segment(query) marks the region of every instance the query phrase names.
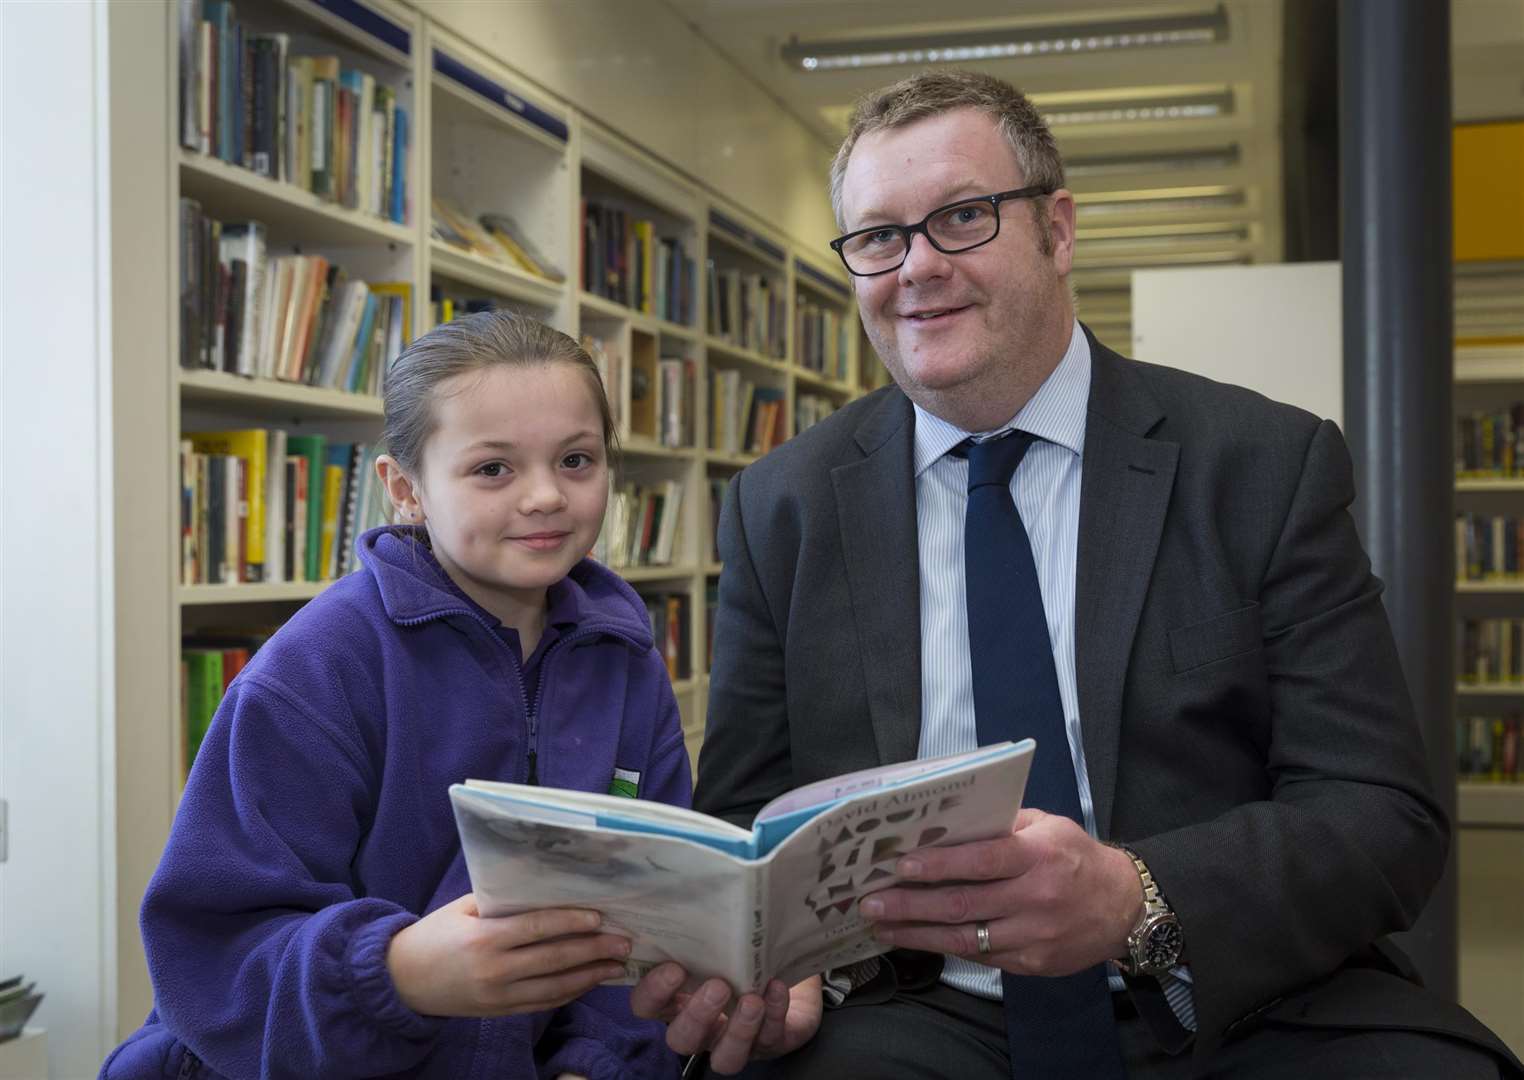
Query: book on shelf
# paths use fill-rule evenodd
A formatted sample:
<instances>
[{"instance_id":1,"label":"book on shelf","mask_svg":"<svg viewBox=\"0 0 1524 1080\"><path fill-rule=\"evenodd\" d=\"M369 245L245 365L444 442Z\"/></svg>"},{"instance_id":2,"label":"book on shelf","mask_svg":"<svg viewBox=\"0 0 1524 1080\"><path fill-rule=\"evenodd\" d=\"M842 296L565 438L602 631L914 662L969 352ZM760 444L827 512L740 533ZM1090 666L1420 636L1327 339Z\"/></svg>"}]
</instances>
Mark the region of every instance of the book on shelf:
<instances>
[{"instance_id":1,"label":"book on shelf","mask_svg":"<svg viewBox=\"0 0 1524 1080\"><path fill-rule=\"evenodd\" d=\"M356 566L355 545L362 532L387 521L387 509L372 468L373 446L364 443L330 442L322 435L293 434L281 429L247 429L238 431L186 433L180 448L181 499L180 526L181 583L186 585L333 580Z\"/></svg>"},{"instance_id":2,"label":"book on shelf","mask_svg":"<svg viewBox=\"0 0 1524 1080\"><path fill-rule=\"evenodd\" d=\"M522 269L536 276L555 283L565 282L565 275L533 242L512 215L500 212L480 214L479 220L488 237L493 241Z\"/></svg>"},{"instance_id":3,"label":"book on shelf","mask_svg":"<svg viewBox=\"0 0 1524 1080\"><path fill-rule=\"evenodd\" d=\"M1524 694L1524 618L1467 618L1461 620L1458 638L1459 654L1457 676L1462 683L1485 686L1501 684L1518 686Z\"/></svg>"},{"instance_id":4,"label":"book on shelf","mask_svg":"<svg viewBox=\"0 0 1524 1080\"><path fill-rule=\"evenodd\" d=\"M501 211L491 211L472 216L451 200L436 194L432 201L431 235L452 247L507 267L517 269L551 283L562 283L566 277L552 260L546 257L511 214Z\"/></svg>"},{"instance_id":5,"label":"book on shelf","mask_svg":"<svg viewBox=\"0 0 1524 1080\"><path fill-rule=\"evenodd\" d=\"M1517 579L1524 588L1524 517L1463 512L1456 515L1455 553L1457 581L1475 581Z\"/></svg>"},{"instance_id":6,"label":"book on shelf","mask_svg":"<svg viewBox=\"0 0 1524 1080\"><path fill-rule=\"evenodd\" d=\"M711 258L706 269L709 286L709 333L730 344L776 359L782 359L786 352L786 329L787 311L786 298L780 282L768 276L735 268L720 268Z\"/></svg>"},{"instance_id":7,"label":"book on shelf","mask_svg":"<svg viewBox=\"0 0 1524 1080\"><path fill-rule=\"evenodd\" d=\"M241 167L273 181L287 183L342 206L403 224L408 219L408 108L399 100L398 89L366 69L345 66L337 55L293 55L290 34L255 32L240 20L231 0L179 0L179 142L188 150ZM398 70L394 80L405 83L406 75Z\"/></svg>"},{"instance_id":8,"label":"book on shelf","mask_svg":"<svg viewBox=\"0 0 1524 1080\"><path fill-rule=\"evenodd\" d=\"M718 528L725 500L728 496L729 481L711 477L708 481L709 531L709 558L712 563L719 563L721 559L718 544Z\"/></svg>"},{"instance_id":9,"label":"book on shelf","mask_svg":"<svg viewBox=\"0 0 1524 1080\"><path fill-rule=\"evenodd\" d=\"M709 408L708 443L709 449L728 454L738 454L743 450L745 443L741 427L756 385L735 369L711 366L708 374L709 388Z\"/></svg>"},{"instance_id":10,"label":"book on shelf","mask_svg":"<svg viewBox=\"0 0 1524 1080\"><path fill-rule=\"evenodd\" d=\"M266 428L189 432L183 437L193 452L212 456L225 455L235 457L240 463L241 503L240 521L243 531L243 552L233 581L253 582L266 581L267 497L267 472L269 461L269 440Z\"/></svg>"},{"instance_id":11,"label":"book on shelf","mask_svg":"<svg viewBox=\"0 0 1524 1080\"><path fill-rule=\"evenodd\" d=\"M746 445L747 452L765 454L786 439L785 391L779 388L760 386L754 390L751 405L751 411L747 426L750 431Z\"/></svg>"},{"instance_id":12,"label":"book on shelf","mask_svg":"<svg viewBox=\"0 0 1524 1080\"><path fill-rule=\"evenodd\" d=\"M1477 411L1455 418L1455 467L1457 479L1490 479L1518 476L1524 466L1524 402L1514 402L1506 408L1489 411Z\"/></svg>"},{"instance_id":13,"label":"book on shelf","mask_svg":"<svg viewBox=\"0 0 1524 1080\"><path fill-rule=\"evenodd\" d=\"M1507 783L1520 783L1520 741L1524 734L1524 718L1517 714L1502 715L1466 715L1456 717L1457 772L1461 780Z\"/></svg>"},{"instance_id":14,"label":"book on shelf","mask_svg":"<svg viewBox=\"0 0 1524 1080\"><path fill-rule=\"evenodd\" d=\"M581 345L588 353L598 371L604 387L615 431L620 429L624 407L623 390L625 375L625 362L621 352L615 343L593 335L584 334L581 339Z\"/></svg>"},{"instance_id":15,"label":"book on shelf","mask_svg":"<svg viewBox=\"0 0 1524 1080\"><path fill-rule=\"evenodd\" d=\"M796 361L800 366L832 379L843 380L847 379L848 334L853 322L843 311L801 299L796 308L795 351Z\"/></svg>"},{"instance_id":16,"label":"book on shelf","mask_svg":"<svg viewBox=\"0 0 1524 1080\"><path fill-rule=\"evenodd\" d=\"M669 677L674 682L691 677L691 614L688 594L683 592L641 593L650 622L654 642L666 665Z\"/></svg>"},{"instance_id":17,"label":"book on shelf","mask_svg":"<svg viewBox=\"0 0 1524 1080\"><path fill-rule=\"evenodd\" d=\"M582 244L580 258L583 290L676 324L691 325L696 297L695 262L683 237L659 235L655 221L602 199L583 197L580 206Z\"/></svg>"},{"instance_id":18,"label":"book on shelf","mask_svg":"<svg viewBox=\"0 0 1524 1080\"><path fill-rule=\"evenodd\" d=\"M696 363L692 360L681 357L660 359L657 366L657 393L656 398L657 440L663 447L680 448L693 445L695 429L695 409L693 403L696 379Z\"/></svg>"},{"instance_id":19,"label":"book on shelf","mask_svg":"<svg viewBox=\"0 0 1524 1080\"><path fill-rule=\"evenodd\" d=\"M197 631L182 637L180 671L180 713L185 751L182 767L182 777L188 773L220 702L231 682L274 631L270 626L209 631Z\"/></svg>"},{"instance_id":20,"label":"book on shelf","mask_svg":"<svg viewBox=\"0 0 1524 1080\"><path fill-rule=\"evenodd\" d=\"M606 565L617 570L628 567L671 565L676 554L681 530L681 514L684 484L681 480L671 479L652 483L627 482L611 494L602 538L595 553Z\"/></svg>"},{"instance_id":21,"label":"book on shelf","mask_svg":"<svg viewBox=\"0 0 1524 1080\"><path fill-rule=\"evenodd\" d=\"M795 430L796 434L805 430L829 416L835 409L834 401L822 395L807 393L797 393L795 405Z\"/></svg>"},{"instance_id":22,"label":"book on shelf","mask_svg":"<svg viewBox=\"0 0 1524 1080\"><path fill-rule=\"evenodd\" d=\"M1035 743L1029 740L986 746L964 754L891 765L821 781L785 794L764 807L749 830L691 810L620 797L471 779L449 788L474 894L482 914L491 917L553 907L580 907L602 912L605 930L630 936L633 948L621 983L629 984L662 962L677 961L696 983L718 975L740 992L760 992L773 977L790 984L808 976L886 952L856 907L863 896L898 883L895 867L899 857L916 849L990 839L1010 832L1017 816Z\"/></svg>"},{"instance_id":23,"label":"book on shelf","mask_svg":"<svg viewBox=\"0 0 1524 1080\"><path fill-rule=\"evenodd\" d=\"M270 254L265 227L257 222L220 222L205 215L196 199L181 198L180 365L370 395L379 395L387 368L410 339L411 284L404 282L366 282L349 278L343 268L320 255Z\"/></svg>"}]
</instances>

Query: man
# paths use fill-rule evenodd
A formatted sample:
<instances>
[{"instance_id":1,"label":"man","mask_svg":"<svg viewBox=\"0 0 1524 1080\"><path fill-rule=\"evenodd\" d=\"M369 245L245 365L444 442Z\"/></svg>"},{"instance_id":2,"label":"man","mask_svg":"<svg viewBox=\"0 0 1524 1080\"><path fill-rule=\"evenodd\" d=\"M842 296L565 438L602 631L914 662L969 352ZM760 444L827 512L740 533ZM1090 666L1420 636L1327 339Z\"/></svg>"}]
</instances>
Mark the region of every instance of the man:
<instances>
[{"instance_id":1,"label":"man","mask_svg":"<svg viewBox=\"0 0 1524 1080\"><path fill-rule=\"evenodd\" d=\"M859 902L893 952L882 962L737 999L717 979L685 998L673 965L650 973L632 998L637 1012L669 1019L669 1044L682 1053L707 1049L712 1072L805 1077L1178 1076L1209 1069L1232 1075L1496 1076L1506 1051L1466 1013L1421 991L1383 936L1412 924L1445 862L1449 828L1429 795L1421 744L1374 578L1350 520L1351 464L1336 426L1249 392L1117 357L1076 322L1069 286L1076 214L1049 131L1024 97L997 79L935 72L908 79L861 101L832 170L832 198L865 329L898 384L853 403L737 476L724 510L711 703L695 804L742 823L782 791L844 771L1034 734L1039 748L1018 827L1000 840L914 853L895 868L916 886L887 889Z\"/></svg>"}]
</instances>

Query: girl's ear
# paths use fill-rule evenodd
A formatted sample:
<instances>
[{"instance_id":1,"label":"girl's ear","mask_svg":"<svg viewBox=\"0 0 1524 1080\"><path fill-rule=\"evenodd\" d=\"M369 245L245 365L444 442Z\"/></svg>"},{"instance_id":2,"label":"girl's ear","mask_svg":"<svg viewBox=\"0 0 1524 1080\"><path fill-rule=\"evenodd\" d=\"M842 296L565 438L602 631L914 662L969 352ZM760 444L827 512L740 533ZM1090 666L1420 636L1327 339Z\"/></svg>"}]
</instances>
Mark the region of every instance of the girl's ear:
<instances>
[{"instance_id":1,"label":"girl's ear","mask_svg":"<svg viewBox=\"0 0 1524 1080\"><path fill-rule=\"evenodd\" d=\"M375 466L378 477L385 490L394 510L395 517L398 522L408 524L423 524L423 514L418 487L394 458L385 453L376 458Z\"/></svg>"}]
</instances>

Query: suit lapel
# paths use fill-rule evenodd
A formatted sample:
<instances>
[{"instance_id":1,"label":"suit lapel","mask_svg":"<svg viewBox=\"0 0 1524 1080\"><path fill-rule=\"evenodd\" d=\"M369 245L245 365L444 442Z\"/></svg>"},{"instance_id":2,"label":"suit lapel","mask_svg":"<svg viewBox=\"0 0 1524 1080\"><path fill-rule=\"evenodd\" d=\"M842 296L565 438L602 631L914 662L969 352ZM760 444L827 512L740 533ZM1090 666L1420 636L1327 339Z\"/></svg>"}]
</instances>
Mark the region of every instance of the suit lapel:
<instances>
[{"instance_id":1,"label":"suit lapel","mask_svg":"<svg viewBox=\"0 0 1524 1080\"><path fill-rule=\"evenodd\" d=\"M1153 568L1176 471L1179 445L1146 437L1164 416L1135 367L1091 338L1092 381L1086 428L1081 492L1075 604L1075 647L1081 729L1097 827L1102 838L1109 837L1116 782L1123 689L1132 645Z\"/></svg>"},{"instance_id":2,"label":"suit lapel","mask_svg":"<svg viewBox=\"0 0 1524 1080\"><path fill-rule=\"evenodd\" d=\"M873 731L881 764L914 759L918 748L921 698L918 537L913 469L914 419L909 401L899 391L890 389L857 430L856 439L864 458L832 469L849 596L860 645Z\"/></svg>"}]
</instances>

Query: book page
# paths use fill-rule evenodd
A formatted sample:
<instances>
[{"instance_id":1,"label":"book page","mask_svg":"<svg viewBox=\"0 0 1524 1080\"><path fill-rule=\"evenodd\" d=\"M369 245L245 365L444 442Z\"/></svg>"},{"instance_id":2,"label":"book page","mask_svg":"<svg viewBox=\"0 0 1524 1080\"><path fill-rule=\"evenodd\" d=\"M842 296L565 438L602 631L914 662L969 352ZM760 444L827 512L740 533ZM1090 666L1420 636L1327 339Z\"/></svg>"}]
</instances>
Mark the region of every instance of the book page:
<instances>
[{"instance_id":1,"label":"book page","mask_svg":"<svg viewBox=\"0 0 1524 1080\"><path fill-rule=\"evenodd\" d=\"M766 856L776 845L817 814L846 798L870 791L882 790L918 781L923 778L963 769L1003 756L1019 744L1000 742L963 753L867 769L817 782L778 797L763 807L756 817L753 828L757 835L757 856Z\"/></svg>"},{"instance_id":2,"label":"book page","mask_svg":"<svg viewBox=\"0 0 1524 1080\"><path fill-rule=\"evenodd\" d=\"M751 982L752 961L747 946L748 921L742 914L750 902L756 868L710 847L683 838L602 828L572 809L523 817L513 805L458 784L450 792L473 889L482 914L490 917L554 907L587 908L603 913L606 929L632 938L632 953L620 984L629 985L657 964L671 959L683 965L697 980L718 975L735 985Z\"/></svg>"},{"instance_id":3,"label":"book page","mask_svg":"<svg viewBox=\"0 0 1524 1080\"><path fill-rule=\"evenodd\" d=\"M684 836L734 854L747 855L752 853L752 833L723 820L692 810L653 801L564 789L491 781L467 780L464 786L505 806L513 803L519 816L543 817L568 823L598 824L608 827Z\"/></svg>"},{"instance_id":4,"label":"book page","mask_svg":"<svg viewBox=\"0 0 1524 1080\"><path fill-rule=\"evenodd\" d=\"M780 844L764 862L768 869L768 937L765 971L789 984L822 971L886 952L890 948L877 942L857 908L859 898L899 882L893 868L897 858L921 847L949 845L1007 835L1015 823L1035 743L1028 740L970 756L961 765L930 770L918 780L848 798L814 818Z\"/></svg>"}]
</instances>

